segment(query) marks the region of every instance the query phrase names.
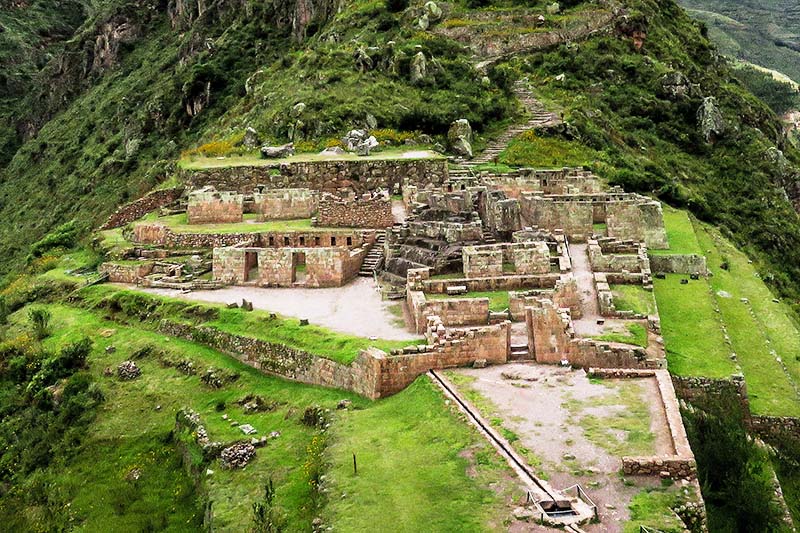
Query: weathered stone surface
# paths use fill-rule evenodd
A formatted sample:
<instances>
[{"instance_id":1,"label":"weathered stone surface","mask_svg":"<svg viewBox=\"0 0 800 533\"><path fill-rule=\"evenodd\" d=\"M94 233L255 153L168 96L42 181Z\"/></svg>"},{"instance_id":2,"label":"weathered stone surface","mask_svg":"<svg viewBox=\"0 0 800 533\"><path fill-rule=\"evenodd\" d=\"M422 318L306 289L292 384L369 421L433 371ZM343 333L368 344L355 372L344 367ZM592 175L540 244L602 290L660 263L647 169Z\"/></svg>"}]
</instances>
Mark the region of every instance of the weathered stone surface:
<instances>
[{"instance_id":1,"label":"weathered stone surface","mask_svg":"<svg viewBox=\"0 0 800 533\"><path fill-rule=\"evenodd\" d=\"M391 227L394 223L390 198L382 195L367 198L345 199L326 193L320 201L316 222L319 227L337 227L370 228L380 229Z\"/></svg>"},{"instance_id":2,"label":"weathered stone surface","mask_svg":"<svg viewBox=\"0 0 800 533\"><path fill-rule=\"evenodd\" d=\"M421 51L416 53L411 62L410 69L410 80L412 84L418 84L426 78L427 74L427 62L423 52Z\"/></svg>"},{"instance_id":3,"label":"weathered stone surface","mask_svg":"<svg viewBox=\"0 0 800 533\"><path fill-rule=\"evenodd\" d=\"M235 192L225 191L218 191L211 187L206 187L200 190L193 191L188 195L187 212L187 217L189 224L230 223L242 222L244 209L244 196Z\"/></svg>"},{"instance_id":4,"label":"weathered stone surface","mask_svg":"<svg viewBox=\"0 0 800 533\"><path fill-rule=\"evenodd\" d=\"M441 8L433 1L429 1L424 4L423 8L424 12L427 16L430 22L435 22L441 19L443 14Z\"/></svg>"},{"instance_id":5,"label":"weathered stone surface","mask_svg":"<svg viewBox=\"0 0 800 533\"><path fill-rule=\"evenodd\" d=\"M117 370L117 375L119 379L127 381L135 379L141 375L141 370L135 362L128 360L129 361L124 361L118 365Z\"/></svg>"},{"instance_id":6,"label":"weathered stone surface","mask_svg":"<svg viewBox=\"0 0 800 533\"><path fill-rule=\"evenodd\" d=\"M261 157L266 159L287 157L293 155L295 152L293 143L289 143L279 146L271 146L265 145L261 147Z\"/></svg>"},{"instance_id":7,"label":"weathered stone surface","mask_svg":"<svg viewBox=\"0 0 800 533\"><path fill-rule=\"evenodd\" d=\"M669 99L675 101L684 99L690 96L692 89L689 79L680 71L671 71L664 75L660 80L662 93Z\"/></svg>"},{"instance_id":8,"label":"weathered stone surface","mask_svg":"<svg viewBox=\"0 0 800 533\"><path fill-rule=\"evenodd\" d=\"M472 139L472 129L467 119L459 119L451 123L447 136L448 142L451 150L456 154L468 158L472 158L472 149L471 145Z\"/></svg>"},{"instance_id":9,"label":"weathered stone surface","mask_svg":"<svg viewBox=\"0 0 800 533\"><path fill-rule=\"evenodd\" d=\"M720 138L724 136L726 129L724 118L718 106L715 98L710 96L705 98L697 112L698 127L703 137L707 143L713 144Z\"/></svg>"},{"instance_id":10,"label":"weathered stone surface","mask_svg":"<svg viewBox=\"0 0 800 533\"><path fill-rule=\"evenodd\" d=\"M304 219L310 218L316 212L318 203L318 195L313 190L301 188L291 189L269 189L253 194L254 201L253 209L258 216L258 220L281 220Z\"/></svg>"},{"instance_id":11,"label":"weathered stone surface","mask_svg":"<svg viewBox=\"0 0 800 533\"><path fill-rule=\"evenodd\" d=\"M357 144L356 149L358 155L362 156L366 156L370 155L371 150L379 146L377 139L373 136L368 136L367 138L361 141Z\"/></svg>"},{"instance_id":12,"label":"weathered stone surface","mask_svg":"<svg viewBox=\"0 0 800 533\"><path fill-rule=\"evenodd\" d=\"M245 129L245 134L243 140L243 144L246 148L251 149L255 148L260 145L260 141L259 136L256 130L249 126Z\"/></svg>"}]
</instances>

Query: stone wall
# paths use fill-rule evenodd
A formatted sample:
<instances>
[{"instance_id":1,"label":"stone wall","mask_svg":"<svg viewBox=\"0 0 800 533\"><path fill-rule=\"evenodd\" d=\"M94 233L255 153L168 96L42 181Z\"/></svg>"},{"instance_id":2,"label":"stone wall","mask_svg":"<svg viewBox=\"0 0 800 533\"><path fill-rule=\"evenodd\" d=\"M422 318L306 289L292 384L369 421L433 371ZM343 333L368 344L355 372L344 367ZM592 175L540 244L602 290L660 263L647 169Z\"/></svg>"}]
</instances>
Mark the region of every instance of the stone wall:
<instances>
[{"instance_id":1,"label":"stone wall","mask_svg":"<svg viewBox=\"0 0 800 533\"><path fill-rule=\"evenodd\" d=\"M544 298L552 300L557 307L562 308L568 308L573 319L581 318L582 314L582 308L576 280L570 275L558 280L554 289L550 290L509 291L509 310L512 321L525 321L525 307L531 305L534 300Z\"/></svg>"},{"instance_id":2,"label":"stone wall","mask_svg":"<svg viewBox=\"0 0 800 533\"><path fill-rule=\"evenodd\" d=\"M310 189L293 188L289 189L276 189L253 193L253 210L258 216L258 221L275 220L307 219L312 217L317 210L318 199L316 193Z\"/></svg>"},{"instance_id":3,"label":"stone wall","mask_svg":"<svg viewBox=\"0 0 800 533\"><path fill-rule=\"evenodd\" d=\"M461 326L487 325L489 316L489 298L460 298L456 296L444 299L427 299L422 291L407 290L407 301L409 310L415 325L416 333L425 333L428 326L427 320L429 316L438 316L446 327Z\"/></svg>"},{"instance_id":4,"label":"stone wall","mask_svg":"<svg viewBox=\"0 0 800 533\"><path fill-rule=\"evenodd\" d=\"M483 233L480 219L472 222L419 221L410 221L407 223L408 229L408 234L418 237L444 241L450 243L481 241Z\"/></svg>"},{"instance_id":5,"label":"stone wall","mask_svg":"<svg viewBox=\"0 0 800 533\"><path fill-rule=\"evenodd\" d=\"M138 282L153 271L154 266L154 262L136 263L125 263L103 262L97 270L100 275L108 274L108 282L125 283L134 284Z\"/></svg>"},{"instance_id":6,"label":"stone wall","mask_svg":"<svg viewBox=\"0 0 800 533\"><path fill-rule=\"evenodd\" d=\"M645 242L649 248L668 248L669 245L663 220L663 214L660 202L637 195L632 195L636 198L631 200L615 201L608 202L606 206L606 213L607 235L615 239L640 241Z\"/></svg>"},{"instance_id":7,"label":"stone wall","mask_svg":"<svg viewBox=\"0 0 800 533\"><path fill-rule=\"evenodd\" d=\"M593 232L593 206L591 200L574 200L569 198L549 197L528 193L523 193L520 198L520 212L522 225L536 227L550 231L561 229L572 240L578 242L586 242Z\"/></svg>"},{"instance_id":8,"label":"stone wall","mask_svg":"<svg viewBox=\"0 0 800 533\"><path fill-rule=\"evenodd\" d=\"M273 189L300 187L321 191L336 192L343 188L361 193L381 189L398 190L406 182L423 187L430 184L439 186L448 179L447 161L443 158L425 159L395 159L389 160L371 159L316 161L265 164L256 166L242 166L196 170L181 170L181 176L193 189L209 185L221 190L232 190L248 194L260 185Z\"/></svg>"},{"instance_id":9,"label":"stone wall","mask_svg":"<svg viewBox=\"0 0 800 533\"><path fill-rule=\"evenodd\" d=\"M231 247L215 248L213 254L213 280L228 284L237 284L250 283L264 287L285 287L298 286L318 288L342 286L356 275L369 247L365 246L353 250L343 247L297 248L257 248Z\"/></svg>"},{"instance_id":10,"label":"stone wall","mask_svg":"<svg viewBox=\"0 0 800 533\"><path fill-rule=\"evenodd\" d=\"M242 222L244 209L244 196L230 191L218 191L211 189L203 189L188 193L187 218L189 224L233 223Z\"/></svg>"},{"instance_id":11,"label":"stone wall","mask_svg":"<svg viewBox=\"0 0 800 533\"><path fill-rule=\"evenodd\" d=\"M546 194L554 194L558 195L582 193L599 193L603 188L603 184L601 184L599 178L590 172L579 168L547 169L521 168L500 176L487 178L489 182L495 188L506 191L512 196L517 197L521 191L537 191Z\"/></svg>"},{"instance_id":12,"label":"stone wall","mask_svg":"<svg viewBox=\"0 0 800 533\"><path fill-rule=\"evenodd\" d=\"M708 271L706 257L701 255L690 254L668 255L654 255L650 254L649 258L651 270L655 272L684 274L688 275L693 274L707 275Z\"/></svg>"},{"instance_id":13,"label":"stone wall","mask_svg":"<svg viewBox=\"0 0 800 533\"><path fill-rule=\"evenodd\" d=\"M749 429L755 433L767 443L785 450L787 443L794 443L794 445L800 445L800 418L794 417L782 417L758 415L751 415L749 422Z\"/></svg>"},{"instance_id":14,"label":"stone wall","mask_svg":"<svg viewBox=\"0 0 800 533\"><path fill-rule=\"evenodd\" d=\"M357 198L353 200L345 199L331 195L324 195L320 202L316 222L319 227L346 227L382 229L393 226L394 220L390 198L382 196L371 198Z\"/></svg>"},{"instance_id":15,"label":"stone wall","mask_svg":"<svg viewBox=\"0 0 800 533\"><path fill-rule=\"evenodd\" d=\"M514 243L506 243L476 246L465 246L462 250L462 258L464 273L467 278L477 278L498 277L507 274L526 275L545 274L550 272L550 250L546 242L542 241ZM509 266L514 271L505 272L505 265Z\"/></svg>"},{"instance_id":16,"label":"stone wall","mask_svg":"<svg viewBox=\"0 0 800 533\"><path fill-rule=\"evenodd\" d=\"M184 192L184 187L178 187L153 191L138 199L122 206L117 209L99 229L102 230L112 229L124 226L129 223L139 219L151 212L166 206L177 200Z\"/></svg>"},{"instance_id":17,"label":"stone wall","mask_svg":"<svg viewBox=\"0 0 800 533\"><path fill-rule=\"evenodd\" d=\"M746 385L744 377L740 375L734 375L727 379L719 379L696 376L683 376L673 375L672 380L677 397L701 409L706 409L717 406L720 401L727 402L736 402L744 417L749 418L750 411Z\"/></svg>"},{"instance_id":18,"label":"stone wall","mask_svg":"<svg viewBox=\"0 0 800 533\"><path fill-rule=\"evenodd\" d=\"M135 243L162 246L172 248L210 248L242 245L264 247L295 247L338 246L357 247L367 243L374 243L376 236L375 232L370 230L323 229L317 230L295 230L264 232L219 233L178 233L160 223L141 223L134 226L131 238Z\"/></svg>"},{"instance_id":19,"label":"stone wall","mask_svg":"<svg viewBox=\"0 0 800 533\"><path fill-rule=\"evenodd\" d=\"M605 253L597 241L593 239L589 239L587 248L589 260L592 270L596 272L641 272L645 269L650 269L650 265L646 253L646 249L642 248L638 251L633 253Z\"/></svg>"}]
</instances>

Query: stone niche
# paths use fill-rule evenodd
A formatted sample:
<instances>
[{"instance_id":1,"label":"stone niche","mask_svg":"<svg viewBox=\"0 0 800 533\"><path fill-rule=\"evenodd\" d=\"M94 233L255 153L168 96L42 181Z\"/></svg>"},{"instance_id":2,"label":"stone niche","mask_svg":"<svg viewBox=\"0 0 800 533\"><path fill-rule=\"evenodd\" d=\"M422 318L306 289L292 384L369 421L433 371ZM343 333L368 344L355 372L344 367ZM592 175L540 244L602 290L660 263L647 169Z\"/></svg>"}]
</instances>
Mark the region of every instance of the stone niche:
<instances>
[{"instance_id":1,"label":"stone niche","mask_svg":"<svg viewBox=\"0 0 800 533\"><path fill-rule=\"evenodd\" d=\"M292 188L288 189L277 189L255 192L253 196L253 210L257 215L258 221L275 220L309 219L316 212L318 204L318 197L316 192L306 188Z\"/></svg>"},{"instance_id":2,"label":"stone niche","mask_svg":"<svg viewBox=\"0 0 800 533\"><path fill-rule=\"evenodd\" d=\"M213 188L209 187L189 193L187 207L187 217L189 224L234 223L242 222L244 209L244 195L235 192L225 191L218 191Z\"/></svg>"},{"instance_id":3,"label":"stone niche","mask_svg":"<svg viewBox=\"0 0 800 533\"><path fill-rule=\"evenodd\" d=\"M265 287L289 287L296 286L317 288L342 286L356 276L369 247L365 246L351 250L345 247L295 248L257 248L237 247L215 248L213 252L213 280L227 284L248 284Z\"/></svg>"}]
</instances>

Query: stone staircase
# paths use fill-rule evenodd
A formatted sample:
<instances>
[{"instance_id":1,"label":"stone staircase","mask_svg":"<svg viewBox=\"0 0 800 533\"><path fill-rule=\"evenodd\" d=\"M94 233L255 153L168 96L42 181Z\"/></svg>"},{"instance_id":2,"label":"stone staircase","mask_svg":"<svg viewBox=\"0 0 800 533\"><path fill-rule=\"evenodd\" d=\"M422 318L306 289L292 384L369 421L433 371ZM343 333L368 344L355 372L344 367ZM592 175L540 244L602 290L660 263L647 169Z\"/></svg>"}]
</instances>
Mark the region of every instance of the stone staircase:
<instances>
[{"instance_id":1,"label":"stone staircase","mask_svg":"<svg viewBox=\"0 0 800 533\"><path fill-rule=\"evenodd\" d=\"M518 80L514 85L513 91L524 107L530 117L528 121L524 123L512 125L497 138L488 143L484 151L471 160L463 162L462 165L469 167L491 162L505 149L510 141L521 133L533 129L554 126L563 123L559 115L547 110L541 102L533 96L524 80Z\"/></svg>"},{"instance_id":2,"label":"stone staircase","mask_svg":"<svg viewBox=\"0 0 800 533\"><path fill-rule=\"evenodd\" d=\"M510 350L509 361L516 361L529 360L530 358L528 346L527 344L518 344L510 343Z\"/></svg>"},{"instance_id":3,"label":"stone staircase","mask_svg":"<svg viewBox=\"0 0 800 533\"><path fill-rule=\"evenodd\" d=\"M367 254L358 273L359 276L366 277L372 277L384 258L384 254L385 232L379 232L376 237L376 241Z\"/></svg>"}]
</instances>

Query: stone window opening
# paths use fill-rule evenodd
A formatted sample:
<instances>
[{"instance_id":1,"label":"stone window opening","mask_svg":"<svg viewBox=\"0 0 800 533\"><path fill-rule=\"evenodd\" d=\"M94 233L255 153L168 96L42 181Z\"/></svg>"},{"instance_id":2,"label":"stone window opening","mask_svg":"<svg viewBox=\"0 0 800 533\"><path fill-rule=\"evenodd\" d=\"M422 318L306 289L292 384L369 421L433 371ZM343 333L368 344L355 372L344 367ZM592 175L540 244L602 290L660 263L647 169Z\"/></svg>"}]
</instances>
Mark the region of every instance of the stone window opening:
<instances>
[{"instance_id":1,"label":"stone window opening","mask_svg":"<svg viewBox=\"0 0 800 533\"><path fill-rule=\"evenodd\" d=\"M254 281L258 280L259 276L259 272L258 253L254 251L245 252L245 264L244 281Z\"/></svg>"},{"instance_id":2,"label":"stone window opening","mask_svg":"<svg viewBox=\"0 0 800 533\"><path fill-rule=\"evenodd\" d=\"M290 244L290 240L288 236L284 236L283 240L284 246L289 246Z\"/></svg>"},{"instance_id":3,"label":"stone window opening","mask_svg":"<svg viewBox=\"0 0 800 533\"><path fill-rule=\"evenodd\" d=\"M314 238L314 242L315 246L320 246L320 238L319 236L315 236Z\"/></svg>"},{"instance_id":4,"label":"stone window opening","mask_svg":"<svg viewBox=\"0 0 800 533\"><path fill-rule=\"evenodd\" d=\"M305 238L304 236L300 236L299 238L299 242L300 246L305 246Z\"/></svg>"},{"instance_id":5,"label":"stone window opening","mask_svg":"<svg viewBox=\"0 0 800 533\"><path fill-rule=\"evenodd\" d=\"M336 238L335 236L331 236L330 241L331 246L336 246Z\"/></svg>"},{"instance_id":6,"label":"stone window opening","mask_svg":"<svg viewBox=\"0 0 800 533\"><path fill-rule=\"evenodd\" d=\"M268 242L269 244L269 246L274 246L274 236L269 236Z\"/></svg>"},{"instance_id":7,"label":"stone window opening","mask_svg":"<svg viewBox=\"0 0 800 533\"><path fill-rule=\"evenodd\" d=\"M346 242L347 246L352 246L353 240L352 242L352 237L348 236L346 239Z\"/></svg>"}]
</instances>

